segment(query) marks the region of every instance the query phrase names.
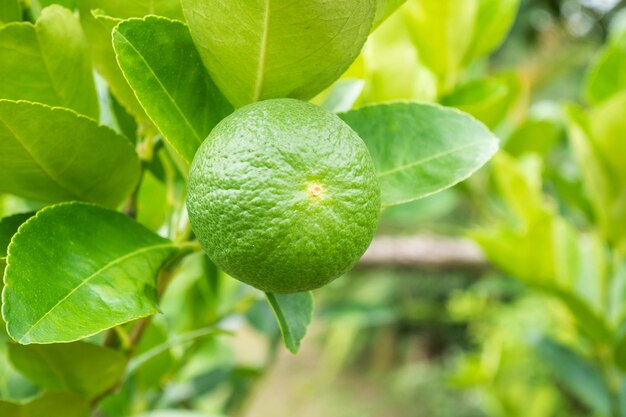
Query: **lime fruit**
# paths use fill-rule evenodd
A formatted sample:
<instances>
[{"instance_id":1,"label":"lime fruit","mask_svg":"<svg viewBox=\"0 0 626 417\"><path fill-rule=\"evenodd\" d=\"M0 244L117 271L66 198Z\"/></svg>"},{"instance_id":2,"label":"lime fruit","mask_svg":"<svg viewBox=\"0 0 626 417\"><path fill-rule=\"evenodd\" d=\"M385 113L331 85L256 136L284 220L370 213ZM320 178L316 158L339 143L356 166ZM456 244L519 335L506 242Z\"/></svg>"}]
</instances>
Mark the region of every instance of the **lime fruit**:
<instances>
[{"instance_id":1,"label":"lime fruit","mask_svg":"<svg viewBox=\"0 0 626 417\"><path fill-rule=\"evenodd\" d=\"M336 116L312 104L292 99L275 99L246 105L219 123L197 151L189 173L187 205L192 228L208 256L228 274L263 291L281 293L297 292L318 288L347 272L358 260L370 244L376 229L380 210L380 191L373 163L364 142L351 128Z\"/></svg>"}]
</instances>

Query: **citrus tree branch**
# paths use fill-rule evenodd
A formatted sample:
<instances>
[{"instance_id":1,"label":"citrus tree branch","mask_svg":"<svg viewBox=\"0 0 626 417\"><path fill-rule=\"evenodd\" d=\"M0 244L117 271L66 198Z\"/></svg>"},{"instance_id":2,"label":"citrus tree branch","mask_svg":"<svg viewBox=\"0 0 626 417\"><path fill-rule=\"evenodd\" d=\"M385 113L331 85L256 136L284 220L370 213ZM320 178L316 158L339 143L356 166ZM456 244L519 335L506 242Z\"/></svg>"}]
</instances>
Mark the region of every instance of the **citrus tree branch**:
<instances>
[{"instance_id":1,"label":"citrus tree branch","mask_svg":"<svg viewBox=\"0 0 626 417\"><path fill-rule=\"evenodd\" d=\"M491 268L481 249L471 240L462 238L438 236L432 235L417 235L415 236L398 237L384 236L375 238L370 247L359 262L358 267L362 268L385 267L395 267L411 269L465 270L463 269L480 270Z\"/></svg>"}]
</instances>

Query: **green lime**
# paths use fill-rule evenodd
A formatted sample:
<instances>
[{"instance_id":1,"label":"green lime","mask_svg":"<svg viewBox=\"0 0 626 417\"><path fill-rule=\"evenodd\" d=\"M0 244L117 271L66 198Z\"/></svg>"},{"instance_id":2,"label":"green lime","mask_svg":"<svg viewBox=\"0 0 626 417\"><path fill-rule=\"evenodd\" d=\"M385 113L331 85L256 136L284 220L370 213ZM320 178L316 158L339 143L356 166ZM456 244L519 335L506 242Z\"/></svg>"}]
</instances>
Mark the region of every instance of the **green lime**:
<instances>
[{"instance_id":1,"label":"green lime","mask_svg":"<svg viewBox=\"0 0 626 417\"><path fill-rule=\"evenodd\" d=\"M192 228L208 256L228 274L261 290L280 293L298 292L318 288L347 272L358 260L370 244L376 229L380 210L380 191L373 163L365 144L351 128L336 116L312 104L292 99L276 99L251 104L240 109L219 123L196 153L189 175L187 205Z\"/></svg>"}]
</instances>

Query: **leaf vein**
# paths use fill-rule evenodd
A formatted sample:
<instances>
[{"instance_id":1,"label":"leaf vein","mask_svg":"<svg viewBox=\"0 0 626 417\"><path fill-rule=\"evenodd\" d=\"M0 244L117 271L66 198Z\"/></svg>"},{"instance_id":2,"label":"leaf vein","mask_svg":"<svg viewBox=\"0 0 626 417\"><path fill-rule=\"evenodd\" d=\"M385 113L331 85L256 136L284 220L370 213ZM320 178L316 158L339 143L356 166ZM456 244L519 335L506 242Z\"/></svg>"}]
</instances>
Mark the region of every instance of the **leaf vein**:
<instances>
[{"instance_id":1,"label":"leaf vein","mask_svg":"<svg viewBox=\"0 0 626 417\"><path fill-rule=\"evenodd\" d=\"M53 311L70 297L77 291L93 279L95 278L108 269L134 256L153 250L177 246L172 242L167 243L146 247L136 250L118 258L114 259L103 266L81 281L81 283L75 287L67 294L63 297L53 306L44 313L41 318L36 321L26 332L20 339L22 343L38 325Z\"/></svg>"},{"instance_id":2,"label":"leaf vein","mask_svg":"<svg viewBox=\"0 0 626 417\"><path fill-rule=\"evenodd\" d=\"M393 174L400 171L418 166L436 159L444 157L478 145L482 145L482 142L477 141L471 142L458 147L453 148L427 157L405 165L401 166L379 173L378 178Z\"/></svg>"},{"instance_id":3,"label":"leaf vein","mask_svg":"<svg viewBox=\"0 0 626 417\"><path fill-rule=\"evenodd\" d=\"M74 198L81 200L88 200L76 192L72 190L63 184L59 179L52 175L52 174L42 162L36 158L32 150L28 148L24 142L16 132L0 117L0 122L17 140L17 141L26 152L47 177L51 179L57 186Z\"/></svg>"},{"instance_id":4,"label":"leaf vein","mask_svg":"<svg viewBox=\"0 0 626 417\"><path fill-rule=\"evenodd\" d=\"M270 8L270 0L265 0L265 11L263 19L263 32L260 46L259 57L259 61L255 85L253 101L258 101L261 96L265 75L265 69L267 57L267 47L269 30Z\"/></svg>"},{"instance_id":5,"label":"leaf vein","mask_svg":"<svg viewBox=\"0 0 626 417\"><path fill-rule=\"evenodd\" d=\"M172 104L175 109L179 114L187 126L191 131L197 143L200 144L204 141L203 140L198 133L171 94L156 74L153 69L136 47L131 43L129 39L122 34L118 29L116 33L120 35L126 42L129 47L133 50L145 65L145 66L156 81L160 86L167 97Z\"/></svg>"}]
</instances>

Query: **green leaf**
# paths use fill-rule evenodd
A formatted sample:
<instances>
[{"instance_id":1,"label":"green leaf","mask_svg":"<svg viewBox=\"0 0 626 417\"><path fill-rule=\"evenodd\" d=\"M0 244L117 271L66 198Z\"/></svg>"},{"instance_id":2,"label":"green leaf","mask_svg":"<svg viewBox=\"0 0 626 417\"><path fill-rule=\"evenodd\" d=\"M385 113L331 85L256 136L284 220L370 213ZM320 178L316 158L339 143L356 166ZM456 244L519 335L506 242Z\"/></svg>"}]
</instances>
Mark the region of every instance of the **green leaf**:
<instances>
[{"instance_id":1,"label":"green leaf","mask_svg":"<svg viewBox=\"0 0 626 417\"><path fill-rule=\"evenodd\" d=\"M130 140L132 144L136 144L139 126L136 119L129 113L126 110L113 95L109 92L110 107L112 119L114 119L114 123L119 131Z\"/></svg>"},{"instance_id":2,"label":"green leaf","mask_svg":"<svg viewBox=\"0 0 626 417\"><path fill-rule=\"evenodd\" d=\"M461 71L475 60L488 54L502 42L512 25L521 0L421 0L407 3L407 7L403 9L407 18L412 38L418 50L420 58L439 78L444 93L448 91L458 82Z\"/></svg>"},{"instance_id":3,"label":"green leaf","mask_svg":"<svg viewBox=\"0 0 626 417\"><path fill-rule=\"evenodd\" d=\"M17 231L20 225L34 215L34 213L22 213L0 219L0 259L7 257L7 248L13 236Z\"/></svg>"},{"instance_id":4,"label":"green leaf","mask_svg":"<svg viewBox=\"0 0 626 417\"><path fill-rule=\"evenodd\" d=\"M232 112L233 108L222 95L206 72L185 24L164 18L150 16L143 19L132 19L121 22L113 32L113 43L119 65L145 111L170 144L187 162L191 162L196 150L219 121Z\"/></svg>"},{"instance_id":5,"label":"green leaf","mask_svg":"<svg viewBox=\"0 0 626 417\"><path fill-rule=\"evenodd\" d=\"M460 110L470 114L482 122L490 128L497 127L506 117L513 107L520 94L521 86L518 77L513 74L507 74L487 79L474 80L460 86L451 93L440 100L440 103L446 106L456 107Z\"/></svg>"},{"instance_id":6,"label":"green leaf","mask_svg":"<svg viewBox=\"0 0 626 417\"><path fill-rule=\"evenodd\" d=\"M480 244L492 262L504 271L529 284L551 285L556 280L555 255L557 236L564 233L568 226L554 215L554 208L542 194L541 161L533 155L518 161L500 151L492 161L493 176L500 196L505 204L508 222L496 225L472 233L473 238Z\"/></svg>"},{"instance_id":7,"label":"green leaf","mask_svg":"<svg viewBox=\"0 0 626 417\"><path fill-rule=\"evenodd\" d=\"M544 286L538 285L537 288L549 295L555 297L565 305L574 318L581 332L594 342L601 346L609 344L613 342L613 334L601 315L595 312L588 303L570 290L565 290L552 286Z\"/></svg>"},{"instance_id":8,"label":"green leaf","mask_svg":"<svg viewBox=\"0 0 626 417\"><path fill-rule=\"evenodd\" d=\"M626 32L615 37L609 42L591 68L587 76L585 87L585 95L588 102L592 104L597 104L606 100L615 94L626 90Z\"/></svg>"},{"instance_id":9,"label":"green leaf","mask_svg":"<svg viewBox=\"0 0 626 417\"><path fill-rule=\"evenodd\" d=\"M622 334L615 343L614 354L615 362L622 371L626 370L626 334Z\"/></svg>"},{"instance_id":10,"label":"green leaf","mask_svg":"<svg viewBox=\"0 0 626 417\"><path fill-rule=\"evenodd\" d=\"M70 110L49 107L44 105L20 101L0 100L0 192L6 192L30 199L49 203L71 200L79 200L98 203L114 208L133 191L139 177L140 165L137 155L128 140L108 128L99 125L91 119L81 116Z\"/></svg>"},{"instance_id":11,"label":"green leaf","mask_svg":"<svg viewBox=\"0 0 626 417\"><path fill-rule=\"evenodd\" d=\"M284 343L288 350L294 354L298 352L300 344L306 333L307 327L310 323L312 319L313 309L313 298L311 292L301 292L303 293L281 294L265 293L268 301L273 310L279 325L282 335Z\"/></svg>"},{"instance_id":12,"label":"green leaf","mask_svg":"<svg viewBox=\"0 0 626 417\"><path fill-rule=\"evenodd\" d=\"M110 90L124 108L138 119L142 121L147 121L149 120L123 75L116 61L115 55L112 44L112 30L119 23L120 19L113 18L106 16L94 16L90 11L90 7L84 6L88 1L79 0L79 12L82 26L91 47L91 55L93 64L97 71L107 82Z\"/></svg>"},{"instance_id":13,"label":"green leaf","mask_svg":"<svg viewBox=\"0 0 626 417\"><path fill-rule=\"evenodd\" d=\"M554 208L542 193L543 182L541 177L543 166L542 161L535 156L528 156L520 160L516 160L505 153L501 151L493 160L492 165L494 178L499 192L507 206L515 215L521 230L531 229L533 222L540 221L547 217L554 217Z\"/></svg>"},{"instance_id":14,"label":"green leaf","mask_svg":"<svg viewBox=\"0 0 626 417\"><path fill-rule=\"evenodd\" d=\"M37 385L48 390L70 392L87 399L93 398L115 385L124 373L127 358L120 352L88 343L76 342L75 343L44 345L32 345L26 346L13 344L9 344L9 357L15 368Z\"/></svg>"},{"instance_id":15,"label":"green leaf","mask_svg":"<svg viewBox=\"0 0 626 417\"><path fill-rule=\"evenodd\" d=\"M617 396L617 414L615 414L619 417L626 417L626 382L621 381L621 385L619 388L619 392ZM622 13L625 17L626 15L626 14Z\"/></svg>"},{"instance_id":16,"label":"green leaf","mask_svg":"<svg viewBox=\"0 0 626 417\"><path fill-rule=\"evenodd\" d=\"M91 47L93 63L99 74L106 79L112 92L127 111L144 122L150 122L123 75L117 63L112 43L112 30L121 20L134 17L142 17L150 14L154 14L175 19L183 19L180 0L78 0L78 7L81 24ZM91 13L98 8L98 13Z\"/></svg>"},{"instance_id":17,"label":"green leaf","mask_svg":"<svg viewBox=\"0 0 626 417\"><path fill-rule=\"evenodd\" d=\"M609 415L612 409L612 400L610 391L601 373L591 361L581 356L566 346L548 339L541 339L536 346L536 350L545 363L552 371L555 378L575 396L594 411L594 415Z\"/></svg>"},{"instance_id":18,"label":"green leaf","mask_svg":"<svg viewBox=\"0 0 626 417\"><path fill-rule=\"evenodd\" d=\"M363 97L364 103L374 103L401 100L413 100L434 101L437 96L437 79L433 73L423 65L410 38L408 29L404 17L400 12L393 15L378 28L369 38L363 50L362 56L364 77L366 81Z\"/></svg>"},{"instance_id":19,"label":"green leaf","mask_svg":"<svg viewBox=\"0 0 626 417\"><path fill-rule=\"evenodd\" d=\"M422 62L434 72L440 78L443 89L447 90L455 84L465 60L466 53L472 44L476 21L479 12L480 0L421 0L407 3L403 9L407 19L410 33Z\"/></svg>"},{"instance_id":20,"label":"green leaf","mask_svg":"<svg viewBox=\"0 0 626 417\"><path fill-rule=\"evenodd\" d=\"M77 18L68 10L59 6L52 6L45 9L35 25L28 23L13 23L0 28L0 99L25 100L69 108L97 120L99 116L99 107L92 72L87 43Z\"/></svg>"},{"instance_id":21,"label":"green leaf","mask_svg":"<svg viewBox=\"0 0 626 417\"><path fill-rule=\"evenodd\" d=\"M376 0L303 0L296 2L278 2L274 0L238 1L204 0L183 0L182 4L192 36L203 60L213 79L231 103L238 107L259 100L282 97L309 99L322 91L341 76L358 55L370 31L376 10Z\"/></svg>"},{"instance_id":22,"label":"green leaf","mask_svg":"<svg viewBox=\"0 0 626 417\"><path fill-rule=\"evenodd\" d=\"M626 89L623 92L615 95L606 101L592 109L589 113L590 131L593 140L615 178L616 184L626 186L626 165L623 158L626 153L626 140L624 140L624 132L626 132L626 117L624 117L626 106Z\"/></svg>"},{"instance_id":23,"label":"green leaf","mask_svg":"<svg viewBox=\"0 0 626 417\"><path fill-rule=\"evenodd\" d=\"M377 0L376 12L373 24L373 28L376 28L394 12L402 5L408 0Z\"/></svg>"},{"instance_id":24,"label":"green leaf","mask_svg":"<svg viewBox=\"0 0 626 417\"><path fill-rule=\"evenodd\" d=\"M507 139L503 147L511 155L517 157L527 154L536 154L544 156L566 137L565 124L560 114L539 114L537 115L532 115L517 126Z\"/></svg>"},{"instance_id":25,"label":"green leaf","mask_svg":"<svg viewBox=\"0 0 626 417\"><path fill-rule=\"evenodd\" d=\"M10 339L6 333L4 321L0 317L0 399L10 401L23 401L31 399L39 393L39 388L27 379L16 370L9 360L8 356L9 342Z\"/></svg>"},{"instance_id":26,"label":"green leaf","mask_svg":"<svg viewBox=\"0 0 626 417\"><path fill-rule=\"evenodd\" d=\"M330 90L321 104L324 108L331 112L345 112L351 110L363 91L364 81L357 79L342 79L337 82Z\"/></svg>"},{"instance_id":27,"label":"green leaf","mask_svg":"<svg viewBox=\"0 0 626 417\"><path fill-rule=\"evenodd\" d=\"M174 357L169 349L164 348L161 352L157 353L155 349L168 342L168 334L170 330L168 327L159 324L153 320L146 329L139 344L133 354L133 359L127 368L126 379L132 373L136 373L136 384L143 389L148 388L157 388L162 386L165 379L175 363ZM138 362L143 358L143 362Z\"/></svg>"},{"instance_id":28,"label":"green leaf","mask_svg":"<svg viewBox=\"0 0 626 417\"><path fill-rule=\"evenodd\" d=\"M33 211L36 211L44 206L42 203L26 200L11 194L0 194L0 217L6 217L11 215Z\"/></svg>"},{"instance_id":29,"label":"green leaf","mask_svg":"<svg viewBox=\"0 0 626 417\"><path fill-rule=\"evenodd\" d=\"M168 200L168 190L166 185L160 181L149 171L145 171L143 175L137 198L137 215L136 220L151 230L159 230L166 222L170 214L171 204Z\"/></svg>"},{"instance_id":30,"label":"green leaf","mask_svg":"<svg viewBox=\"0 0 626 417\"><path fill-rule=\"evenodd\" d=\"M18 214L0 219L0 276L3 276L6 264L7 249L12 237L17 231L20 225L31 217L35 213L26 213L22 214ZM0 283L0 289L4 286Z\"/></svg>"},{"instance_id":31,"label":"green leaf","mask_svg":"<svg viewBox=\"0 0 626 417\"><path fill-rule=\"evenodd\" d=\"M0 4L0 26L6 23L21 21L22 19L22 13L20 4L20 0L3 0Z\"/></svg>"},{"instance_id":32,"label":"green leaf","mask_svg":"<svg viewBox=\"0 0 626 417\"><path fill-rule=\"evenodd\" d=\"M575 229L556 213L556 208L543 194L541 176L541 160L535 156L517 161L503 153L499 153L492 163L494 178L509 215L507 223L492 225L485 229L472 232L472 236L481 246L494 265L537 290L557 299L569 310L581 331L593 341L603 345L611 342L613 334L603 315L594 310L595 294L601 293L602 277L596 276L593 263L586 270L581 259L592 263L590 249L581 246L581 240Z\"/></svg>"},{"instance_id":33,"label":"green leaf","mask_svg":"<svg viewBox=\"0 0 626 417\"><path fill-rule=\"evenodd\" d=\"M471 235L480 245L492 263L502 270L512 275L521 281L531 285L539 282L552 283L555 279L554 263L553 238L555 231L555 220L547 216L534 220L529 226L528 230L520 230L510 227L503 227L474 231Z\"/></svg>"},{"instance_id":34,"label":"green leaf","mask_svg":"<svg viewBox=\"0 0 626 417\"><path fill-rule=\"evenodd\" d=\"M610 204L602 208L606 213L608 225L608 235L615 242L626 239L626 165L623 160L626 153L626 141L623 134L626 130L626 120L624 116L626 107L626 89L622 93L616 94L591 110L589 114L589 127L592 141L597 151L597 155L603 162L608 176L605 180L612 185L613 191L606 196Z\"/></svg>"},{"instance_id":35,"label":"green leaf","mask_svg":"<svg viewBox=\"0 0 626 417\"><path fill-rule=\"evenodd\" d=\"M84 203L67 203L45 208L23 225L9 246L2 311L9 335L20 344L68 342L83 338L120 324L157 313L155 282L155 276L163 264L184 247L156 235L123 214Z\"/></svg>"},{"instance_id":36,"label":"green leaf","mask_svg":"<svg viewBox=\"0 0 626 417\"><path fill-rule=\"evenodd\" d=\"M49 392L27 403L13 403L6 401L0 401L0 415L10 417L89 417L91 412L89 405L85 400L68 393L55 393Z\"/></svg>"},{"instance_id":37,"label":"green leaf","mask_svg":"<svg viewBox=\"0 0 626 417\"><path fill-rule=\"evenodd\" d=\"M182 333L210 325L214 323L240 300L239 292L225 290L222 284L221 273L208 257L203 253L196 253L187 257L181 262L181 266L160 300L160 308L168 319L168 328L175 333Z\"/></svg>"},{"instance_id":38,"label":"green leaf","mask_svg":"<svg viewBox=\"0 0 626 417\"><path fill-rule=\"evenodd\" d=\"M465 65L470 64L475 60L488 54L498 47L503 41L511 28L513 24L520 5L520 0L479 0L478 12L476 18L472 40L465 54Z\"/></svg>"},{"instance_id":39,"label":"green leaf","mask_svg":"<svg viewBox=\"0 0 626 417\"><path fill-rule=\"evenodd\" d=\"M608 302L608 315L610 320L620 329L618 343L616 349L621 352L618 365L622 366L626 371L626 329L623 325L626 321L626 303L623 302L626 300L626 259L617 262L613 269L610 284Z\"/></svg>"},{"instance_id":40,"label":"green leaf","mask_svg":"<svg viewBox=\"0 0 626 417\"><path fill-rule=\"evenodd\" d=\"M613 241L621 239L626 233L626 222L623 215L623 202L626 197L626 191L623 184L626 183L626 177L620 178L623 173L623 164L619 164L619 154L614 154L624 146L620 141L620 133L617 129L611 134L612 128L594 122L596 133L597 134L608 128L606 137L596 138L593 132L590 119L581 109L571 106L567 109L569 138L582 175L584 189L592 205L597 218L597 224L607 238ZM608 116L619 126L620 110L606 108L612 113ZM599 112L596 116L601 117L601 123L604 118Z\"/></svg>"},{"instance_id":41,"label":"green leaf","mask_svg":"<svg viewBox=\"0 0 626 417\"><path fill-rule=\"evenodd\" d=\"M361 137L367 145L376 166L382 191L382 207L396 205L416 200L448 188L464 180L486 163L498 149L498 139L481 123L460 111L431 104L419 103L394 103L364 107L347 113L339 114Z\"/></svg>"},{"instance_id":42,"label":"green leaf","mask_svg":"<svg viewBox=\"0 0 626 417\"><path fill-rule=\"evenodd\" d=\"M77 0L30 0L30 5L32 13L36 17L40 16L42 10L51 5L56 4L64 7L73 11L76 7Z\"/></svg>"}]
</instances>

